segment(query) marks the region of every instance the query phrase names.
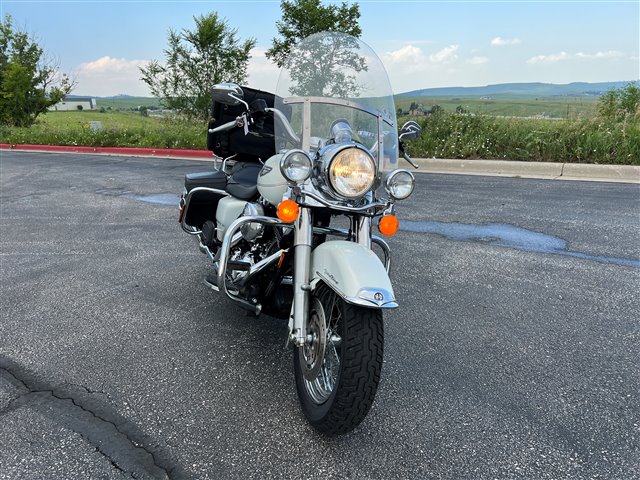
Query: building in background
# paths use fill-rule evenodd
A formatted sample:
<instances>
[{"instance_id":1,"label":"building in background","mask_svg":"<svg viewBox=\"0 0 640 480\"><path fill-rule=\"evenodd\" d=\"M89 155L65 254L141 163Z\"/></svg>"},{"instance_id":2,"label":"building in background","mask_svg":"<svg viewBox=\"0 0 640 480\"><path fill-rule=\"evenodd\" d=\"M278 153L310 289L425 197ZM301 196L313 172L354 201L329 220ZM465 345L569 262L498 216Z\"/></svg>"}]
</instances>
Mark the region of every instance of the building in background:
<instances>
[{"instance_id":1,"label":"building in background","mask_svg":"<svg viewBox=\"0 0 640 480\"><path fill-rule=\"evenodd\" d=\"M66 96L65 98L56 104L48 108L51 111L65 111L88 110L95 110L97 107L97 103L95 98L89 97L81 97L71 96L73 97Z\"/></svg>"}]
</instances>

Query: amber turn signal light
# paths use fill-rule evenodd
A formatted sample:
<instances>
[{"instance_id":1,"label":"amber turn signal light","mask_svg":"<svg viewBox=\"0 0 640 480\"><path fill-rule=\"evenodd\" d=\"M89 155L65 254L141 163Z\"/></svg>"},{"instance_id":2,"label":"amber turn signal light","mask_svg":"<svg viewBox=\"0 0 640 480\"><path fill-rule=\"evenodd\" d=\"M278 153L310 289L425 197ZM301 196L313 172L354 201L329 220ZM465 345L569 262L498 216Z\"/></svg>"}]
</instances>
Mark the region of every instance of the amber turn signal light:
<instances>
[{"instance_id":1,"label":"amber turn signal light","mask_svg":"<svg viewBox=\"0 0 640 480\"><path fill-rule=\"evenodd\" d=\"M398 231L399 225L399 221L395 215L384 215L379 219L378 227L381 233L387 236L392 236Z\"/></svg>"},{"instance_id":2,"label":"amber turn signal light","mask_svg":"<svg viewBox=\"0 0 640 480\"><path fill-rule=\"evenodd\" d=\"M277 210L277 215L280 220L286 223L290 223L294 222L297 218L299 214L299 208L298 204L294 200L286 199L279 203Z\"/></svg>"}]
</instances>

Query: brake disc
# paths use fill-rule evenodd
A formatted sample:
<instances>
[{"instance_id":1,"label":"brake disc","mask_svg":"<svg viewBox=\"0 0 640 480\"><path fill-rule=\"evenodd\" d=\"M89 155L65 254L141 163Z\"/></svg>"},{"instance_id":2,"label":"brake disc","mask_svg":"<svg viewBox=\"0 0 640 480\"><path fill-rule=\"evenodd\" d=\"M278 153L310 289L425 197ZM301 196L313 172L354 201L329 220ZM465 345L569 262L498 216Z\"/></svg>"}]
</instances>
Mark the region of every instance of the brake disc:
<instances>
[{"instance_id":1,"label":"brake disc","mask_svg":"<svg viewBox=\"0 0 640 480\"><path fill-rule=\"evenodd\" d=\"M323 365L327 340L327 332L325 312L321 303L318 299L314 297L310 314L307 332L307 340L303 348L305 363L303 366L303 374L305 379L309 381L315 380L320 372Z\"/></svg>"}]
</instances>

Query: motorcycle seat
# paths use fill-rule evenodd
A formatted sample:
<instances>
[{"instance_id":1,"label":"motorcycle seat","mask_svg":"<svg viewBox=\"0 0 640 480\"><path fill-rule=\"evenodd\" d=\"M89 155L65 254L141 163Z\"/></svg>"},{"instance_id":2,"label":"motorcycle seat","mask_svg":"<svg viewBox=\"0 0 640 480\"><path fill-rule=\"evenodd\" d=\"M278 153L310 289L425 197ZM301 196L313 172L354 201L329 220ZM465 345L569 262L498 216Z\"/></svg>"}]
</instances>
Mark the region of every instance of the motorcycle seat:
<instances>
[{"instance_id":1,"label":"motorcycle seat","mask_svg":"<svg viewBox=\"0 0 640 480\"><path fill-rule=\"evenodd\" d=\"M258 192L257 185L258 176L262 168L262 165L257 163L240 163L235 165L226 186L226 191L231 195L242 200L250 200L256 197Z\"/></svg>"},{"instance_id":2,"label":"motorcycle seat","mask_svg":"<svg viewBox=\"0 0 640 480\"><path fill-rule=\"evenodd\" d=\"M188 192L197 187L206 187L221 190L225 190L227 182L227 177L225 173L221 171L213 171L209 172L202 172L186 174L185 177L185 187Z\"/></svg>"}]
</instances>

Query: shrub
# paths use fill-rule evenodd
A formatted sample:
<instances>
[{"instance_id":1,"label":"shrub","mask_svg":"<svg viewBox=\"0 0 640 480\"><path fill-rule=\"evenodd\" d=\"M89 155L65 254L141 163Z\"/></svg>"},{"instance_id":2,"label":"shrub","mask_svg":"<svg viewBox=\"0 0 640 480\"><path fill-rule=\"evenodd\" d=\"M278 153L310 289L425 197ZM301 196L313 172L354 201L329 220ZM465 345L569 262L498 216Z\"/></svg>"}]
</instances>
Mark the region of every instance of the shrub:
<instances>
[{"instance_id":1,"label":"shrub","mask_svg":"<svg viewBox=\"0 0 640 480\"><path fill-rule=\"evenodd\" d=\"M631 82L619 89L614 89L610 90L600 98L598 112L600 117L606 120L617 121L623 121L628 118L635 119L640 118L640 88L636 82Z\"/></svg>"}]
</instances>

